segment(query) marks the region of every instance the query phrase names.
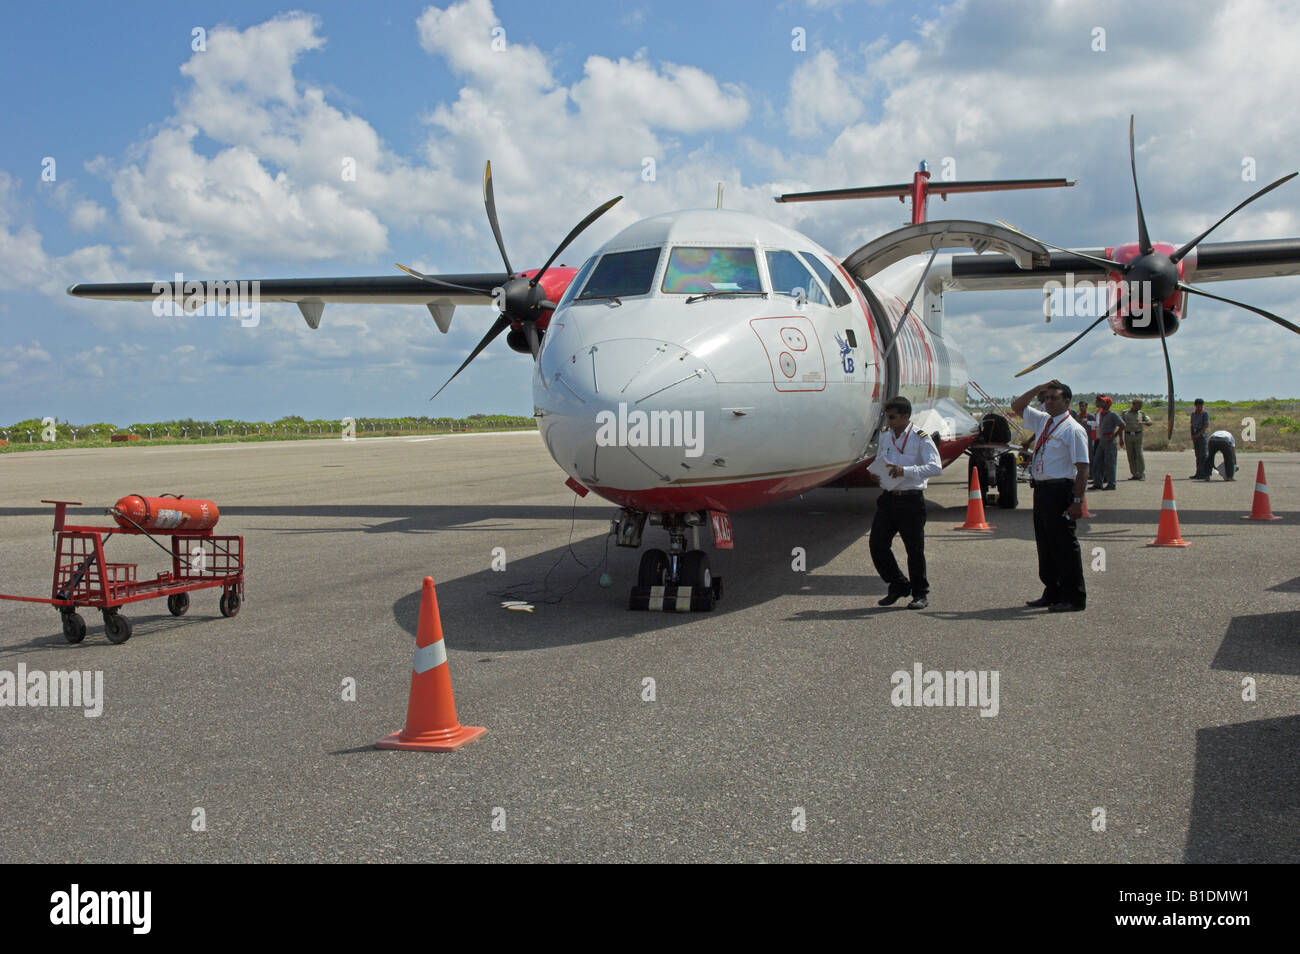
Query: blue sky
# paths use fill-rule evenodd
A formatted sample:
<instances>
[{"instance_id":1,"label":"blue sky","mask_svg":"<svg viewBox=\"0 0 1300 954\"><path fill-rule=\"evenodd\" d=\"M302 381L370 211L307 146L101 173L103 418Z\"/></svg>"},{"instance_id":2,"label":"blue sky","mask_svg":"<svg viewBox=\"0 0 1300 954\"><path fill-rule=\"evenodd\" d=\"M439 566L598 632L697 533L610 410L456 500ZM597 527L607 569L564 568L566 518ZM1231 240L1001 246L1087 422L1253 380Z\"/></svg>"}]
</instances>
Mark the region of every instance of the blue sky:
<instances>
[{"instance_id":1,"label":"blue sky","mask_svg":"<svg viewBox=\"0 0 1300 954\"><path fill-rule=\"evenodd\" d=\"M615 193L628 197L564 255L574 265L626 224L664 210L711 205L717 180L727 183L727 204L794 225L840 255L903 223L905 209L892 201L774 206L775 192L906 181L919 159L954 159L959 178L1067 175L1080 185L1058 193L963 197L931 206L931 217L1005 218L1057 244L1100 247L1135 239L1126 144L1128 113L1137 113L1140 181L1153 237L1181 243L1263 183L1300 167L1300 119L1293 106L1300 66L1287 44L1300 30L1296 5L1264 2L1174 4L993 2L942 5L857 2L533 4L471 0L460 3L315 4L300 8L244 3L10 5L0 39L6 133L0 140L0 424L36 415L124 423L168 417L350 416L531 411L529 360L496 343L432 405L427 401L493 320L489 308L458 308L451 335L439 336L423 308L329 305L319 332L308 331L293 305L266 305L256 329L225 319L156 319L148 305L72 301L61 290L74 281L152 280L171 276L256 278L394 273L394 260L440 272L495 270L499 265L478 192L483 160L492 158L503 230L513 261L538 264L578 218ZM1300 338L1237 310L1200 300L1171 344L1181 396L1295 396ZM949 294L946 331L988 391L1011 393L1013 372L1075 332L1065 319L1044 325L1038 293ZM1078 390L1163 391L1159 345L1095 334L1050 368ZM1294 182L1233 219L1215 240L1300 236ZM1215 285L1211 290L1298 318L1300 278ZM338 156L358 159L357 182L340 182ZM640 179L644 156L656 158L655 182ZM1243 159L1255 160L1258 182L1242 182ZM206 30L207 50L191 49L194 28ZM492 51L493 28L504 28L505 51ZM55 181L41 181L45 158L55 159ZM1105 29L1106 50L1093 50L1096 29ZM807 49L791 48L796 28Z\"/></svg>"}]
</instances>

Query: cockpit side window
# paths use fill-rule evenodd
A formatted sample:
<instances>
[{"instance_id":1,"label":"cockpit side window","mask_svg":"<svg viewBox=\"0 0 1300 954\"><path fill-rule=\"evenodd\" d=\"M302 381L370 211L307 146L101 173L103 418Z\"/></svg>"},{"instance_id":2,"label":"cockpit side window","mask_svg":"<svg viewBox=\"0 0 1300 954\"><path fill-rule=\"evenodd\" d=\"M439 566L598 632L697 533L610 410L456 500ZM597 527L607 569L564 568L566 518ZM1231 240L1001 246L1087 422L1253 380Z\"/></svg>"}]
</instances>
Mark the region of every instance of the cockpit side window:
<instances>
[{"instance_id":1,"label":"cockpit side window","mask_svg":"<svg viewBox=\"0 0 1300 954\"><path fill-rule=\"evenodd\" d=\"M852 298L849 294L840 284L831 271L814 253L805 251L801 253L804 260L814 269L830 291L834 306L838 308L851 302Z\"/></svg>"},{"instance_id":2,"label":"cockpit side window","mask_svg":"<svg viewBox=\"0 0 1300 954\"><path fill-rule=\"evenodd\" d=\"M576 300L581 301L599 298L626 297L650 294L661 249L652 248L605 254L593 270L585 286L578 294Z\"/></svg>"},{"instance_id":3,"label":"cockpit side window","mask_svg":"<svg viewBox=\"0 0 1300 954\"><path fill-rule=\"evenodd\" d=\"M701 247L679 246L672 249L662 286L662 292L677 294L705 294L711 292L746 292L755 293L761 291L758 269L754 249L746 247Z\"/></svg>"},{"instance_id":4,"label":"cockpit side window","mask_svg":"<svg viewBox=\"0 0 1300 954\"><path fill-rule=\"evenodd\" d=\"M766 256L773 293L798 298L802 296L803 300L814 304L829 305L825 292L809 270L791 251L767 251Z\"/></svg>"},{"instance_id":5,"label":"cockpit side window","mask_svg":"<svg viewBox=\"0 0 1300 954\"><path fill-rule=\"evenodd\" d=\"M559 302L556 311L568 304L583 285L589 275L599 256L594 255L586 261L570 282Z\"/></svg>"}]
</instances>

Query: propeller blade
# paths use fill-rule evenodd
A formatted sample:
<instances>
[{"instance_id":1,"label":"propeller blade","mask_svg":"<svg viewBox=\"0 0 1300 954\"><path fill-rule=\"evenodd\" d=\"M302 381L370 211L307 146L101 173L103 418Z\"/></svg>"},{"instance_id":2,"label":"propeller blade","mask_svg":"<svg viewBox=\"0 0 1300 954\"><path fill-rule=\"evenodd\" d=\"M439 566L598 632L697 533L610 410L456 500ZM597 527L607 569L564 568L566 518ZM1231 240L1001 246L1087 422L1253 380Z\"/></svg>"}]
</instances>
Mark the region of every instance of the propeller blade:
<instances>
[{"instance_id":1,"label":"propeller blade","mask_svg":"<svg viewBox=\"0 0 1300 954\"><path fill-rule=\"evenodd\" d=\"M1170 258L1175 264L1180 260L1215 229L1234 214L1247 205L1262 196L1293 178L1299 173L1294 172L1279 179L1253 194L1235 207L1202 233L1179 249Z\"/></svg>"},{"instance_id":2,"label":"propeller blade","mask_svg":"<svg viewBox=\"0 0 1300 954\"><path fill-rule=\"evenodd\" d=\"M1212 294L1183 282L1179 282L1177 287L1183 291L1199 295L1225 303L1233 305L1258 314L1286 328L1294 333L1300 334L1300 327L1270 312L1239 301Z\"/></svg>"},{"instance_id":3,"label":"propeller blade","mask_svg":"<svg viewBox=\"0 0 1300 954\"><path fill-rule=\"evenodd\" d=\"M595 209L589 214L576 226L570 232L555 250L535 276L529 282L529 287L536 287L542 276L563 251L568 247L571 242L598 218L621 200L623 196L617 196Z\"/></svg>"},{"instance_id":4,"label":"propeller blade","mask_svg":"<svg viewBox=\"0 0 1300 954\"><path fill-rule=\"evenodd\" d=\"M1046 357L1016 374L1015 377L1019 377L1033 371L1052 360L1074 345L1099 324L1112 316L1123 303L1118 300L1115 305L1064 346Z\"/></svg>"},{"instance_id":5,"label":"propeller blade","mask_svg":"<svg viewBox=\"0 0 1300 954\"><path fill-rule=\"evenodd\" d=\"M1150 254L1153 250L1150 240L1144 216L1138 188L1135 160L1134 125L1134 117L1130 115L1130 154L1132 175L1135 193L1137 211L1140 251L1142 255Z\"/></svg>"},{"instance_id":6,"label":"propeller blade","mask_svg":"<svg viewBox=\"0 0 1300 954\"><path fill-rule=\"evenodd\" d=\"M523 326L532 356L536 360L540 349L540 345L535 322L529 321L525 321Z\"/></svg>"},{"instance_id":7,"label":"propeller blade","mask_svg":"<svg viewBox=\"0 0 1300 954\"><path fill-rule=\"evenodd\" d=\"M1168 413L1167 426L1167 440L1171 438L1174 425L1174 386L1172 370L1167 344L1167 338L1165 328L1163 304L1156 302L1151 305L1155 312L1164 358L1167 382Z\"/></svg>"},{"instance_id":8,"label":"propeller blade","mask_svg":"<svg viewBox=\"0 0 1300 954\"><path fill-rule=\"evenodd\" d=\"M1070 254L1083 260L1107 269L1107 270L1124 272L1128 269L1128 265L1100 257L1090 255L1044 241L1001 219L996 219L998 223L1047 247Z\"/></svg>"},{"instance_id":9,"label":"propeller blade","mask_svg":"<svg viewBox=\"0 0 1300 954\"><path fill-rule=\"evenodd\" d=\"M502 257L507 274L513 277L514 271L507 256L499 225L494 198L490 160L486 162L483 184L484 200L491 228Z\"/></svg>"},{"instance_id":10,"label":"propeller blade","mask_svg":"<svg viewBox=\"0 0 1300 954\"><path fill-rule=\"evenodd\" d=\"M491 292L478 288L474 288L444 281L436 277L419 272L400 263L394 263L397 267L411 276L446 289L479 294L485 297L491 297Z\"/></svg>"},{"instance_id":11,"label":"propeller blade","mask_svg":"<svg viewBox=\"0 0 1300 954\"><path fill-rule=\"evenodd\" d=\"M501 314L482 339L456 371L430 399L432 401L450 384L453 379L461 373L475 357L504 330L511 324L510 319Z\"/></svg>"}]
</instances>

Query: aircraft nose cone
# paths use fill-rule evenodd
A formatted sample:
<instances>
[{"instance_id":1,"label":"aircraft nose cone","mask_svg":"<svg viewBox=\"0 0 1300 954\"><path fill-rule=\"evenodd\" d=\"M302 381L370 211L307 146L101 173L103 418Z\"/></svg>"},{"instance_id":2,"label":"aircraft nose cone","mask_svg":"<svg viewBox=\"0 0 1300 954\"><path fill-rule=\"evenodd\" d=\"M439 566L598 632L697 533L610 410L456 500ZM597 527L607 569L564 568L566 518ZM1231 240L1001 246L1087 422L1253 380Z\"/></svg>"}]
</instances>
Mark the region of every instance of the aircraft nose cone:
<instances>
[{"instance_id":1,"label":"aircraft nose cone","mask_svg":"<svg viewBox=\"0 0 1300 954\"><path fill-rule=\"evenodd\" d=\"M674 481L706 476L713 459L707 455L711 434L716 432L719 405L717 381L704 361L682 346L656 339L608 339L571 350L546 348L539 364L534 396L544 440L556 461L585 485L632 489L663 486Z\"/></svg>"}]
</instances>

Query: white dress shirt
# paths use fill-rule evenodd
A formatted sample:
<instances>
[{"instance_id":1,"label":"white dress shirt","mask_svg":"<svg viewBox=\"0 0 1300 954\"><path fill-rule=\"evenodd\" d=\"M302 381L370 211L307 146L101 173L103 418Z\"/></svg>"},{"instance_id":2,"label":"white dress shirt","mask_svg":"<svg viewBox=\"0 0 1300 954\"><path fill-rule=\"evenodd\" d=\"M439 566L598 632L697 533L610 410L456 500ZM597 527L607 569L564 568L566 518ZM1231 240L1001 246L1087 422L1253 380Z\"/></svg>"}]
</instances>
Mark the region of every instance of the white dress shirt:
<instances>
[{"instance_id":1,"label":"white dress shirt","mask_svg":"<svg viewBox=\"0 0 1300 954\"><path fill-rule=\"evenodd\" d=\"M1075 479L1077 463L1089 463L1089 438L1087 432L1067 411L1055 417L1050 416L1045 412L1027 405L1022 414L1023 423L1034 433L1033 445L1035 449L1032 467L1032 475L1035 480ZM1047 431L1047 438L1040 448L1038 439Z\"/></svg>"},{"instance_id":2,"label":"white dress shirt","mask_svg":"<svg viewBox=\"0 0 1300 954\"><path fill-rule=\"evenodd\" d=\"M1224 430L1220 430L1212 433L1210 436L1211 439L1227 440L1229 444L1235 448L1235 439L1231 432Z\"/></svg>"},{"instance_id":3,"label":"white dress shirt","mask_svg":"<svg viewBox=\"0 0 1300 954\"><path fill-rule=\"evenodd\" d=\"M910 422L901 436L896 436L891 428L887 428L882 432L878 445L885 462L902 468L904 474L895 490L922 490L926 488L929 478L937 476L942 472L942 462L936 446L929 434L918 430Z\"/></svg>"}]
</instances>

